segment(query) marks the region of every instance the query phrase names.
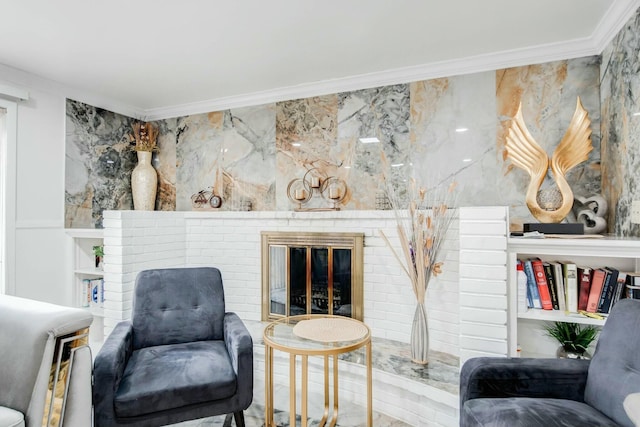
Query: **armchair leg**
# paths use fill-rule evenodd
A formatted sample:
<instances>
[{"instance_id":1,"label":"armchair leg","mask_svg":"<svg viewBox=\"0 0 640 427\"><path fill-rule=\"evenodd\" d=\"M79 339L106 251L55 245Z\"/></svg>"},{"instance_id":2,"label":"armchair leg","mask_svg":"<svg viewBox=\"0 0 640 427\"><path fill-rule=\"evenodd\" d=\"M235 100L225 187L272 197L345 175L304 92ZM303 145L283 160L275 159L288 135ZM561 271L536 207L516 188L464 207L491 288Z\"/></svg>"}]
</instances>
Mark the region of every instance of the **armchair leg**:
<instances>
[{"instance_id":1,"label":"armchair leg","mask_svg":"<svg viewBox=\"0 0 640 427\"><path fill-rule=\"evenodd\" d=\"M245 427L245 423L244 418L243 411L239 411L232 414L227 414L224 421L223 426L224 427L231 427L232 425L231 421L232 419L232 415L235 420L236 427Z\"/></svg>"},{"instance_id":2,"label":"armchair leg","mask_svg":"<svg viewBox=\"0 0 640 427\"><path fill-rule=\"evenodd\" d=\"M238 411L233 414L235 419L236 427L245 427L245 424L243 411Z\"/></svg>"}]
</instances>

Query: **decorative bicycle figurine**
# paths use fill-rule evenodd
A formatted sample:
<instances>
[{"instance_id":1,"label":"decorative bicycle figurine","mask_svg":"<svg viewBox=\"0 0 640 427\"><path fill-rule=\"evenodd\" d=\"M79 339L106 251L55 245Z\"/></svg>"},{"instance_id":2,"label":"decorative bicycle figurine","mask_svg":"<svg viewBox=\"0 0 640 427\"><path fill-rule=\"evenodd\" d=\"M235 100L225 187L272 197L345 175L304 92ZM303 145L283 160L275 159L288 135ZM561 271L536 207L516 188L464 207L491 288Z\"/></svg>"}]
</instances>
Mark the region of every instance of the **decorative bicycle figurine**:
<instances>
[{"instance_id":1,"label":"decorative bicycle figurine","mask_svg":"<svg viewBox=\"0 0 640 427\"><path fill-rule=\"evenodd\" d=\"M208 187L208 188L192 195L191 198L192 207L195 209L218 208L222 205L222 197L217 195L213 191L213 187Z\"/></svg>"}]
</instances>

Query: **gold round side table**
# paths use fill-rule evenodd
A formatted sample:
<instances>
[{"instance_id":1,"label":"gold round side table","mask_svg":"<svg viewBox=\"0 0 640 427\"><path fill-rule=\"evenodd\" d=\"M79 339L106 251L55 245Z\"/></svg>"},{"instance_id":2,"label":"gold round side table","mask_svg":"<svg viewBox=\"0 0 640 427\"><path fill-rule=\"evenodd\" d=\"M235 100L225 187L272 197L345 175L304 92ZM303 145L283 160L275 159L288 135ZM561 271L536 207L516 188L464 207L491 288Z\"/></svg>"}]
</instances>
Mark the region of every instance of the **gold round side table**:
<instances>
[{"instance_id":1,"label":"gold round side table","mask_svg":"<svg viewBox=\"0 0 640 427\"><path fill-rule=\"evenodd\" d=\"M300 315L282 318L269 324L265 329L263 335L265 346L265 427L274 427L273 380L274 371L273 362L274 349L289 353L290 406L290 426L296 426L296 362L297 356L301 356L301 427L307 427L308 413L307 403L308 397L308 356L319 356L323 358L324 374L324 413L319 425L336 426L339 406L338 392L339 384L338 355L366 346L367 418L367 426L372 427L372 382L371 337L370 329L363 322L342 316L326 315ZM333 379L333 405L330 404L330 374ZM328 362L332 357L332 364Z\"/></svg>"}]
</instances>

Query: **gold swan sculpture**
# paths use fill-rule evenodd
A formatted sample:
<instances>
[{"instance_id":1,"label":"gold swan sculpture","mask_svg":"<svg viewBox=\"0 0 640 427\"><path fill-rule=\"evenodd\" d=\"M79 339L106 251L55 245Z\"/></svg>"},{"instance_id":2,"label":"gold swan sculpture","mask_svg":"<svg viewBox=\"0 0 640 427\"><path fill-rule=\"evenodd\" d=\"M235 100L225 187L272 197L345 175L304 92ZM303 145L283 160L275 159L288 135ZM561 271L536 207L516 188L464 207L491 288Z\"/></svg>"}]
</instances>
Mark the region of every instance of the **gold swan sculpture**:
<instances>
[{"instance_id":1,"label":"gold swan sculpture","mask_svg":"<svg viewBox=\"0 0 640 427\"><path fill-rule=\"evenodd\" d=\"M557 223L562 221L572 209L574 200L573 193L565 177L567 172L579 164L587 160L589 154L593 148L591 138L591 121L578 96L576 109L566 132L550 159L544 149L536 142L527 129L522 113L521 102L507 132L505 147L507 156L515 166L523 169L529 173L530 179L526 194L526 203L533 216L542 223ZM560 205L550 209L541 207L538 198L539 191L550 168L562 199Z\"/></svg>"}]
</instances>

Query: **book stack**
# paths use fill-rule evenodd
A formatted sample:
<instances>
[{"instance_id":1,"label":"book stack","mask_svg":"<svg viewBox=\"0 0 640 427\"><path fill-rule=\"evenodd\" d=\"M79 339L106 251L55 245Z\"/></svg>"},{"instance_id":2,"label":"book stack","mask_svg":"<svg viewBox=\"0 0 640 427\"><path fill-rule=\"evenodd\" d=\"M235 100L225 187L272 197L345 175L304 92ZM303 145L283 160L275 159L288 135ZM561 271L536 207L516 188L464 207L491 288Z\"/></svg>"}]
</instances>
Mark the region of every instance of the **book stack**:
<instances>
[{"instance_id":1,"label":"book stack","mask_svg":"<svg viewBox=\"0 0 640 427\"><path fill-rule=\"evenodd\" d=\"M95 308L104 306L104 281L101 277L97 279L84 279L82 282L82 287L80 295L81 300L80 302L80 306L85 307L93 307Z\"/></svg>"},{"instance_id":2,"label":"book stack","mask_svg":"<svg viewBox=\"0 0 640 427\"><path fill-rule=\"evenodd\" d=\"M593 313L608 314L617 301L623 298L635 298L640 299L640 273L634 272L623 272L611 267L596 268L580 266L568 261L544 261L538 258L518 259L522 265L527 278L526 291L527 308L573 312L584 311Z\"/></svg>"}]
</instances>

